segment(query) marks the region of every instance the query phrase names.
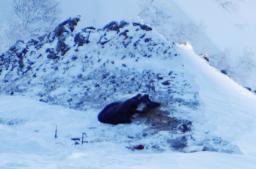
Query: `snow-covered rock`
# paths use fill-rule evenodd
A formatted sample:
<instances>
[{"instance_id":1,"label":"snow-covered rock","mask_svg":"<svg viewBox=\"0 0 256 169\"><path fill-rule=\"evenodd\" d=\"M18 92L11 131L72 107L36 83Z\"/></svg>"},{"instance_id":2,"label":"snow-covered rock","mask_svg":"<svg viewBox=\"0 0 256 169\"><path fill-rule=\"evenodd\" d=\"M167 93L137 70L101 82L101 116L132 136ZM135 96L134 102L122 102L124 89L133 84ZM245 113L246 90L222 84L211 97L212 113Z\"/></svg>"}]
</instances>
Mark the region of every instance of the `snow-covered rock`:
<instances>
[{"instance_id":1,"label":"snow-covered rock","mask_svg":"<svg viewBox=\"0 0 256 169\"><path fill-rule=\"evenodd\" d=\"M251 103L256 100L251 94L223 74L213 68L204 60L194 54L193 49L188 43L181 45L167 41L149 26L137 22L129 23L125 21L112 22L101 28L88 27L77 31L76 26L81 18L71 18L60 24L53 32L31 40L27 43L19 41L6 52L0 56L0 79L2 84L0 88L1 93L12 95L25 95L47 103L61 105L70 108L87 111L95 108L94 117L103 106L113 101L124 99L138 93L148 93L153 99L162 102L162 109L168 112L171 117L192 121L192 131L187 133L178 132L174 130L159 130L155 132L140 121L135 123L129 127L120 126L108 135L97 134L97 140L109 140L117 138L120 132L127 130L121 138L116 139L118 143L127 143L132 141L146 144L148 149L161 150L183 146L183 148L177 150L189 152L196 151L240 152L238 135L252 126L254 114L251 110L242 107L252 107ZM242 98L248 102L238 102L237 98ZM240 127L235 130L231 127L235 124ZM230 100L220 100L226 96ZM234 107L232 109L226 108L230 106ZM247 116L242 115L247 112Z\"/></svg>"}]
</instances>

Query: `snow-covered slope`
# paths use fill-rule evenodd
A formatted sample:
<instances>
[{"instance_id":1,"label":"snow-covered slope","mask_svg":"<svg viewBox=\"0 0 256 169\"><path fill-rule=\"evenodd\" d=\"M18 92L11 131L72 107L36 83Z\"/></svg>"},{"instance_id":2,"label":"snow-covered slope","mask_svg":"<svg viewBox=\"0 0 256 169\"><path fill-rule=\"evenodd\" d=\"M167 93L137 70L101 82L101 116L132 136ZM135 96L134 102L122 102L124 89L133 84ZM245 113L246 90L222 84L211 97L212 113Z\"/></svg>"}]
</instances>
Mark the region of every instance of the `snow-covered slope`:
<instances>
[{"instance_id":1,"label":"snow-covered slope","mask_svg":"<svg viewBox=\"0 0 256 169\"><path fill-rule=\"evenodd\" d=\"M0 99L0 145L0 169L68 169L72 168L79 169L85 169L89 168L96 169L132 169L136 168L165 169L173 168L178 169L235 169L255 169L255 156L246 154L232 154L203 152L197 153L182 153L172 152L152 153L146 151L134 152L126 149L127 144L119 143L115 143L116 135L121 132L132 132L131 127L122 125L117 127L114 127L100 124L97 122L94 110L84 111L76 111L57 106L51 106L44 103L40 103L25 97L13 96L1 96ZM90 125L93 132L88 134L89 143L75 146L70 139L72 137L79 137L81 133L87 131ZM108 135L108 140L102 141L96 140L101 136L97 133L100 132L104 136ZM57 124L58 126L58 139L54 139L54 132Z\"/></svg>"},{"instance_id":2,"label":"snow-covered slope","mask_svg":"<svg viewBox=\"0 0 256 169\"><path fill-rule=\"evenodd\" d=\"M210 64L216 67L226 73L232 78L245 87L253 91L256 90L254 86L256 80L254 75L256 71L255 66L256 62L254 45L255 25L254 9L256 5L254 1L244 0L199 0L195 2L187 0L182 1L174 0L139 0L141 1L133 0L128 1L124 0L111 0L107 1L101 0L73 0L72 2L68 0L59 0L59 6L61 9L61 19L73 16L80 15L83 17L81 25L94 25L99 27L112 20L129 20L143 22L153 27L169 41L181 42L188 41L192 44L197 54L206 55L210 58ZM9 22L13 12L11 9L11 2L1 2L0 14L2 21L0 21L1 28L0 32L5 32L4 25ZM3 51L6 47L6 45L1 45ZM3 43L8 42L8 39L1 42ZM1 39L7 39L4 35Z\"/></svg>"},{"instance_id":3,"label":"snow-covered slope","mask_svg":"<svg viewBox=\"0 0 256 169\"><path fill-rule=\"evenodd\" d=\"M232 80L228 77L222 74L217 70L209 65L206 61L197 56L189 45L186 46L182 45L181 48L187 50L181 51L185 64L185 69L189 72L193 72L194 79L198 85L199 91L199 95L201 99L203 115L205 116L205 121L207 121L207 127L213 127L212 129L217 133L225 138L228 138L238 143L243 150L244 148L244 152L253 152L256 150L252 150L253 144L252 142L248 140L248 136L252 138L255 137L255 113L256 109L255 104L256 99L255 95L251 93Z\"/></svg>"},{"instance_id":4,"label":"snow-covered slope","mask_svg":"<svg viewBox=\"0 0 256 169\"><path fill-rule=\"evenodd\" d=\"M122 138L117 138L118 142L127 143L131 142L129 133L133 131L133 126L137 130L132 137L134 142L143 142L148 145L149 150L166 150L172 139L185 138L186 147L181 151L199 151L203 150L244 153L255 150L246 148L251 144L241 136L254 137L254 132L247 131L254 127L255 111L255 96L212 67L207 62L196 55L189 44L178 45L167 41L150 27L139 23L117 22L112 22L100 29L89 27L77 31L76 26L79 22L79 18L73 18L62 23L51 33L25 43L21 41L18 42L0 57L1 61L1 92L10 95L26 95L44 102L87 111L93 108L97 110L91 116L96 117L100 109L105 105L113 101L126 98L137 93L147 93L163 104L162 109L168 111L172 117L190 120L193 124L193 130L188 133L181 133L174 130L160 130L153 134L149 134L152 130L140 122L128 127ZM97 139L102 140L115 138L107 136ZM145 132L147 136L139 136ZM124 128L120 127L122 132Z\"/></svg>"},{"instance_id":5,"label":"snow-covered slope","mask_svg":"<svg viewBox=\"0 0 256 169\"><path fill-rule=\"evenodd\" d=\"M201 169L210 168L251 169L255 168L255 160L256 150L254 143L256 136L255 124L256 108L256 97L224 74L209 65L207 61L196 54L189 43L181 43L187 36L196 47L195 51L212 52L223 52L216 40L212 39L207 31L202 33L199 25L189 18L183 2L160 1L152 1L153 5L143 11L140 15L144 20L154 26L156 30L149 26L136 22L128 22L122 21L112 22L102 28L89 27L83 28L85 22L79 25L79 18L69 19L58 26L53 32L27 42L19 41L6 52L0 56L0 120L0 169L27 168L65 169L70 168L182 168ZM169 126L161 128L154 128L140 118L136 118L131 125L120 125L116 126L101 124L97 121L97 114L105 105L113 101L125 99L138 93L149 93L151 98L162 103L162 109L168 116L179 120L192 121L192 130L187 132ZM114 17L115 12L110 16L99 15L103 20L91 18L88 22L98 25ZM171 35L168 31L168 26L177 26L177 18L187 18L179 26L190 25L184 32L178 32L185 27L171 27ZM171 9L179 16L172 20L164 13ZM82 133L86 133L85 144L74 145L80 138ZM129 20L136 15L138 3L132 2L125 5L136 7L134 16L125 18ZM133 147L140 144L144 145L145 149L139 152L134 151ZM162 25L157 22L155 16L167 17L159 21L166 24ZM124 18L121 14L125 6L121 7L116 19ZM197 152L187 154L174 152ZM108 7L116 1L109 1ZM217 60L210 60L213 65Z\"/></svg>"},{"instance_id":6,"label":"snow-covered slope","mask_svg":"<svg viewBox=\"0 0 256 169\"><path fill-rule=\"evenodd\" d=\"M162 102L163 108L172 114L172 115L181 119L188 119L198 106L198 91L194 89L193 83L189 83L189 77L187 77L181 64L174 60L179 60L175 45L167 42L158 34L146 25L135 23L128 23L124 21L118 22L112 22L101 29L90 27L85 28L80 31L75 29L79 19L75 18L64 22L57 27L54 32L30 41L26 43L20 41L12 47L5 54L1 55L1 92L6 94L15 95L27 95L46 103L61 105L71 108L82 110L87 110L91 108L99 108L95 113L98 113L100 108L111 102L129 97L138 93L147 93L155 99ZM168 145L168 139L172 139L176 137L186 138L191 140L191 134L181 133L174 131L163 130L169 134L168 138L163 137L165 143L160 145L160 149ZM129 140L129 131L124 135L125 141ZM158 140L156 135L152 134L151 140ZM150 140L149 147L157 145ZM200 148L208 146L198 142ZM137 131L142 134L145 127ZM137 140L145 138L139 135ZM146 133L153 132L150 128ZM232 150L222 150L225 151L234 151ZM219 149L215 151L223 151Z\"/></svg>"},{"instance_id":7,"label":"snow-covered slope","mask_svg":"<svg viewBox=\"0 0 256 169\"><path fill-rule=\"evenodd\" d=\"M156 0L152 1L145 1L144 10L139 14L145 23L152 25L154 27L169 40L175 39L175 41L183 42L188 41L193 45L196 52L203 55L208 55L211 64L226 73L239 83L251 90L254 91L256 79L254 75L256 72L255 66L256 62L255 57L254 39L255 31L255 19L254 14L255 2L246 0L245 1L217 0L208 0L188 1L171 0L167 1L163 0Z\"/></svg>"}]
</instances>

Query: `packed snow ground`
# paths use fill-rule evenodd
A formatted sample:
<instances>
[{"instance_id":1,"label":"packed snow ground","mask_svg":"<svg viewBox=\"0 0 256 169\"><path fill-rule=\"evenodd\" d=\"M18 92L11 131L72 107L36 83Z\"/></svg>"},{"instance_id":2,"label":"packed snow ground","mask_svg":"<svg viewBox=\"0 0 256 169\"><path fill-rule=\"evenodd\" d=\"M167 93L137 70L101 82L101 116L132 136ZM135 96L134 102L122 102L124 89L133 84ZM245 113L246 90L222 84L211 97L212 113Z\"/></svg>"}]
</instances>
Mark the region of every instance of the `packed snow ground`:
<instances>
[{"instance_id":1,"label":"packed snow ground","mask_svg":"<svg viewBox=\"0 0 256 169\"><path fill-rule=\"evenodd\" d=\"M71 136L78 136L90 123L99 128L110 128L107 126L103 126L97 122L95 111L87 112L74 111L57 106L50 106L43 103L36 102L24 97L20 97L0 96L1 119L16 119L17 124L13 126L1 124L0 127L1 134L0 145L0 168L3 169L59 169L99 169L103 168L110 169L116 168L121 169L142 169L146 168L155 169L165 169L169 168L184 169L217 169L254 169L256 157L248 154L227 154L203 152L201 153L185 153L166 152L162 153L134 152L127 150L123 144L117 144L109 142L91 143L75 146L70 139ZM54 132L56 124L59 126L58 139L54 139Z\"/></svg>"}]
</instances>

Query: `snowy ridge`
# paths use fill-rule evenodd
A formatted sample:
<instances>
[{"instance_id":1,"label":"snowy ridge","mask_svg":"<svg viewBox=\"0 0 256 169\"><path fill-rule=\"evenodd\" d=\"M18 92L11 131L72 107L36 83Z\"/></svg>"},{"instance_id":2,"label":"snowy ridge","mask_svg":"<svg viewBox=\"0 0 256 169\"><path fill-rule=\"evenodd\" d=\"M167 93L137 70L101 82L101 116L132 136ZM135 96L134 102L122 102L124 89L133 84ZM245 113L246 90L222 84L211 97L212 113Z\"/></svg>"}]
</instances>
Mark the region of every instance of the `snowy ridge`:
<instances>
[{"instance_id":1,"label":"snowy ridge","mask_svg":"<svg viewBox=\"0 0 256 169\"><path fill-rule=\"evenodd\" d=\"M175 0L166 1L164 0L145 0L145 4L141 6L143 9L139 15L143 21L153 27L171 41L182 42L188 41L192 44L194 49L198 54L208 56L210 64L222 71L237 82L249 90L255 93L256 91L254 88L255 82L255 53L254 44L255 24L254 12L255 2L246 0L199 0L195 3L188 0L183 1Z\"/></svg>"},{"instance_id":2,"label":"snowy ridge","mask_svg":"<svg viewBox=\"0 0 256 169\"><path fill-rule=\"evenodd\" d=\"M221 136L244 146L249 147L249 141L243 137L248 137L255 138L255 132L251 129L255 128L255 112L256 108L254 104L256 100L255 95L246 89L242 87L238 84L228 77L222 74L216 69L209 66L207 62L198 57L191 48L183 45L181 45L181 51L182 55L187 62L186 62L185 66L187 70L194 70L193 73L197 75L194 78L199 87L200 91L200 97L202 101L202 111L204 111L205 120L208 121L208 127L212 126L217 135ZM245 153L246 152L256 151L251 149L244 149Z\"/></svg>"}]
</instances>

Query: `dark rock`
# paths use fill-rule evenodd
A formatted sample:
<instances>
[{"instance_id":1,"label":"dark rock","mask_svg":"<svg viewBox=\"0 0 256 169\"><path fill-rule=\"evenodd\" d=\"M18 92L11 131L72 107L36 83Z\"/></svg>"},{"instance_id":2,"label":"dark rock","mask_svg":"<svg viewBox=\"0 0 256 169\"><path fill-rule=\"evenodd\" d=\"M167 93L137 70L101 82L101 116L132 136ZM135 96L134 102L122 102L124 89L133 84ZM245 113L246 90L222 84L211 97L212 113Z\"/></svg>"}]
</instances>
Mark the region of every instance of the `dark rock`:
<instances>
[{"instance_id":1,"label":"dark rock","mask_svg":"<svg viewBox=\"0 0 256 169\"><path fill-rule=\"evenodd\" d=\"M58 41L56 48L57 53L59 53L60 52L62 56L66 54L66 52L68 52L70 48L64 41Z\"/></svg>"},{"instance_id":2,"label":"dark rock","mask_svg":"<svg viewBox=\"0 0 256 169\"><path fill-rule=\"evenodd\" d=\"M10 54L16 57L17 57L17 61L18 61L19 68L23 68L24 66L23 60L28 51L27 46L24 42L25 41L19 40L9 49Z\"/></svg>"},{"instance_id":3,"label":"dark rock","mask_svg":"<svg viewBox=\"0 0 256 169\"><path fill-rule=\"evenodd\" d=\"M71 60L74 61L78 59L78 57L76 56L72 56Z\"/></svg>"},{"instance_id":4,"label":"dark rock","mask_svg":"<svg viewBox=\"0 0 256 169\"><path fill-rule=\"evenodd\" d=\"M203 59L207 61L208 63L210 61L208 57L207 56L203 56Z\"/></svg>"},{"instance_id":5,"label":"dark rock","mask_svg":"<svg viewBox=\"0 0 256 169\"><path fill-rule=\"evenodd\" d=\"M54 31L56 36L58 37L62 36L65 32L73 32L76 26L80 20L80 18L78 17L74 17L76 18L70 18L67 20L63 22L56 27Z\"/></svg>"},{"instance_id":6,"label":"dark rock","mask_svg":"<svg viewBox=\"0 0 256 169\"><path fill-rule=\"evenodd\" d=\"M84 27L86 28L82 29L83 32L87 32L89 30L96 30L96 28L92 26L88 27Z\"/></svg>"},{"instance_id":7,"label":"dark rock","mask_svg":"<svg viewBox=\"0 0 256 169\"><path fill-rule=\"evenodd\" d=\"M162 81L162 85L169 86L170 84L170 82L171 81L167 80L163 82Z\"/></svg>"},{"instance_id":8,"label":"dark rock","mask_svg":"<svg viewBox=\"0 0 256 169\"><path fill-rule=\"evenodd\" d=\"M77 33L74 38L75 45L76 44L79 46L84 46L82 45L87 44L91 41L89 41L89 37L85 37L82 33Z\"/></svg>"},{"instance_id":9,"label":"dark rock","mask_svg":"<svg viewBox=\"0 0 256 169\"><path fill-rule=\"evenodd\" d=\"M112 22L111 22L105 26L104 27L103 29L109 31L115 31L119 32L121 28L122 28L129 24L130 23L128 23L124 21L122 21L119 23L115 21L114 21Z\"/></svg>"},{"instance_id":10,"label":"dark rock","mask_svg":"<svg viewBox=\"0 0 256 169\"><path fill-rule=\"evenodd\" d=\"M126 40L128 38L128 34L129 30L125 30L118 35L120 36L124 36Z\"/></svg>"},{"instance_id":11,"label":"dark rock","mask_svg":"<svg viewBox=\"0 0 256 169\"><path fill-rule=\"evenodd\" d=\"M221 74L222 73L226 75L228 74L226 70L221 70Z\"/></svg>"},{"instance_id":12,"label":"dark rock","mask_svg":"<svg viewBox=\"0 0 256 169\"><path fill-rule=\"evenodd\" d=\"M253 90L249 87L245 87L248 91L252 91Z\"/></svg>"},{"instance_id":13,"label":"dark rock","mask_svg":"<svg viewBox=\"0 0 256 169\"><path fill-rule=\"evenodd\" d=\"M29 40L27 44L29 45L27 46L37 46L39 43L39 41L34 39L30 39L32 40Z\"/></svg>"},{"instance_id":14,"label":"dark rock","mask_svg":"<svg viewBox=\"0 0 256 169\"><path fill-rule=\"evenodd\" d=\"M151 38L145 38L144 42L146 42L146 43L151 41Z\"/></svg>"},{"instance_id":15,"label":"dark rock","mask_svg":"<svg viewBox=\"0 0 256 169\"><path fill-rule=\"evenodd\" d=\"M137 26L141 28L140 29L147 31L152 31L152 28L148 26L143 24L137 23L136 24L134 21L133 26Z\"/></svg>"},{"instance_id":16,"label":"dark rock","mask_svg":"<svg viewBox=\"0 0 256 169\"><path fill-rule=\"evenodd\" d=\"M181 133L185 133L191 131L192 123L191 121L185 120L179 120L179 123L181 124L177 125L177 130L183 132Z\"/></svg>"},{"instance_id":17,"label":"dark rock","mask_svg":"<svg viewBox=\"0 0 256 169\"><path fill-rule=\"evenodd\" d=\"M49 59L57 59L60 57L54 52L56 51L52 48L47 48L46 51L48 60Z\"/></svg>"},{"instance_id":18,"label":"dark rock","mask_svg":"<svg viewBox=\"0 0 256 169\"><path fill-rule=\"evenodd\" d=\"M133 149L136 150L142 150L146 147L144 145L140 144L138 145L133 146Z\"/></svg>"}]
</instances>

